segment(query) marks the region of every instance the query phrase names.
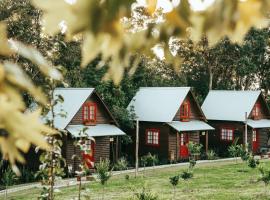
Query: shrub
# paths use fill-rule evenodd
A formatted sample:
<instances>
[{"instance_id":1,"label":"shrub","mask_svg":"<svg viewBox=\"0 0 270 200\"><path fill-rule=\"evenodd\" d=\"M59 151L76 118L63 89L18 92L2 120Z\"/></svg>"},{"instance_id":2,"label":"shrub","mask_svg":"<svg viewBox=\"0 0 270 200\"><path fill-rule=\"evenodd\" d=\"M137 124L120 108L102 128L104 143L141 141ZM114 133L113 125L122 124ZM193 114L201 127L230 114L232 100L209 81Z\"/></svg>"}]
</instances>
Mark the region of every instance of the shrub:
<instances>
[{"instance_id":1,"label":"shrub","mask_svg":"<svg viewBox=\"0 0 270 200\"><path fill-rule=\"evenodd\" d=\"M21 172L21 176L19 177L19 181L22 183L30 183L35 181L36 180L35 175L35 173L28 169L24 167L20 170Z\"/></svg>"},{"instance_id":2,"label":"shrub","mask_svg":"<svg viewBox=\"0 0 270 200\"><path fill-rule=\"evenodd\" d=\"M148 153L148 154L141 157L141 165L144 166L154 166L159 163L159 160L157 155L153 155L150 153Z\"/></svg>"},{"instance_id":3,"label":"shrub","mask_svg":"<svg viewBox=\"0 0 270 200\"><path fill-rule=\"evenodd\" d=\"M251 168L257 168L255 167L259 165L259 160L255 160L254 156L249 156L248 160L247 163L248 161L248 166Z\"/></svg>"},{"instance_id":4,"label":"shrub","mask_svg":"<svg viewBox=\"0 0 270 200\"><path fill-rule=\"evenodd\" d=\"M18 178L11 168L12 167L8 167L4 172L2 179L1 177L1 181L7 188L7 186L11 186L15 184L16 184L16 183L18 179Z\"/></svg>"},{"instance_id":5,"label":"shrub","mask_svg":"<svg viewBox=\"0 0 270 200\"><path fill-rule=\"evenodd\" d=\"M107 160L102 160L97 164L96 165L97 178L99 179L101 184L104 185L105 185L107 181L108 181L111 176L111 171L109 170L110 168L110 164L109 160L105 159Z\"/></svg>"},{"instance_id":6,"label":"shrub","mask_svg":"<svg viewBox=\"0 0 270 200\"><path fill-rule=\"evenodd\" d=\"M260 177L259 176L258 181L264 182L265 186L266 187L270 182L270 170L266 169L264 166L260 165L259 167Z\"/></svg>"},{"instance_id":7,"label":"shrub","mask_svg":"<svg viewBox=\"0 0 270 200\"><path fill-rule=\"evenodd\" d=\"M200 155L201 154L201 150L203 146L200 144L198 144L191 142L188 143L188 147L189 153L193 156Z\"/></svg>"},{"instance_id":8,"label":"shrub","mask_svg":"<svg viewBox=\"0 0 270 200\"><path fill-rule=\"evenodd\" d=\"M128 164L127 160L123 157L121 158L116 162L114 166L114 170L119 171L128 169Z\"/></svg>"},{"instance_id":9,"label":"shrub","mask_svg":"<svg viewBox=\"0 0 270 200\"><path fill-rule=\"evenodd\" d=\"M213 150L209 150L207 153L207 159L210 160L215 160L217 157L216 152Z\"/></svg>"},{"instance_id":10,"label":"shrub","mask_svg":"<svg viewBox=\"0 0 270 200\"><path fill-rule=\"evenodd\" d=\"M175 189L179 182L179 175L175 176L169 178L170 180L170 182L173 187L173 199L175 199Z\"/></svg>"},{"instance_id":11,"label":"shrub","mask_svg":"<svg viewBox=\"0 0 270 200\"><path fill-rule=\"evenodd\" d=\"M105 159L107 160L102 160L97 164L96 165L97 178L98 178L103 188L102 199L104 199L104 193L105 195L104 188L104 187L107 182L111 176L110 165L110 164L109 160Z\"/></svg>"},{"instance_id":12,"label":"shrub","mask_svg":"<svg viewBox=\"0 0 270 200\"><path fill-rule=\"evenodd\" d=\"M137 193L135 193L135 199L138 200L156 200L158 199L157 195L156 195L152 193L151 192L151 191L145 189L145 187L143 187L142 191L141 191Z\"/></svg>"},{"instance_id":13,"label":"shrub","mask_svg":"<svg viewBox=\"0 0 270 200\"><path fill-rule=\"evenodd\" d=\"M183 180L187 180L192 178L193 177L193 173L190 171L183 171L180 175L180 176Z\"/></svg>"}]
</instances>

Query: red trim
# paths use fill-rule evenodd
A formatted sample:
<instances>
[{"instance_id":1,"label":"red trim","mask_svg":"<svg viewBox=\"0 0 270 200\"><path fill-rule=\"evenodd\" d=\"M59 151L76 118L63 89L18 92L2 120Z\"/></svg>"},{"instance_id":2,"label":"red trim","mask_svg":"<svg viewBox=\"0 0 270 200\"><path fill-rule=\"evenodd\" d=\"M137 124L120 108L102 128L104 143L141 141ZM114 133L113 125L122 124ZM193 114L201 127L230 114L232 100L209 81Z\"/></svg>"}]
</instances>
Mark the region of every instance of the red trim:
<instances>
[{"instance_id":1,"label":"red trim","mask_svg":"<svg viewBox=\"0 0 270 200\"><path fill-rule=\"evenodd\" d=\"M224 126L222 127L220 127L220 140L226 142L233 142L234 140L234 130L236 129ZM226 135L226 139L223 139L222 136L222 131L223 129L228 131L232 131L232 139L228 139L228 135Z\"/></svg>"},{"instance_id":2,"label":"red trim","mask_svg":"<svg viewBox=\"0 0 270 200\"><path fill-rule=\"evenodd\" d=\"M160 145L160 130L158 129L153 128L151 129L146 129L145 134L145 144L150 146L159 147ZM157 140L158 138L158 144L153 144L154 139L152 134L152 143L148 143L148 136L149 138L148 133L149 132L151 131L152 132L157 132L157 138L158 136Z\"/></svg>"},{"instance_id":3,"label":"red trim","mask_svg":"<svg viewBox=\"0 0 270 200\"><path fill-rule=\"evenodd\" d=\"M84 103L82 110L82 117L83 123L96 123L97 107L96 103L89 102L85 102L87 103ZM94 115L93 117L95 118L91 119L90 120L91 116L90 113L91 115L90 109L93 105L94 107ZM87 118L84 117L86 117L85 114L85 110L87 106Z\"/></svg>"},{"instance_id":4,"label":"red trim","mask_svg":"<svg viewBox=\"0 0 270 200\"><path fill-rule=\"evenodd\" d=\"M190 116L191 112L191 108L190 107L191 105L189 101L187 100L185 101L184 101L180 107L180 120L183 121L189 121Z\"/></svg>"}]
</instances>

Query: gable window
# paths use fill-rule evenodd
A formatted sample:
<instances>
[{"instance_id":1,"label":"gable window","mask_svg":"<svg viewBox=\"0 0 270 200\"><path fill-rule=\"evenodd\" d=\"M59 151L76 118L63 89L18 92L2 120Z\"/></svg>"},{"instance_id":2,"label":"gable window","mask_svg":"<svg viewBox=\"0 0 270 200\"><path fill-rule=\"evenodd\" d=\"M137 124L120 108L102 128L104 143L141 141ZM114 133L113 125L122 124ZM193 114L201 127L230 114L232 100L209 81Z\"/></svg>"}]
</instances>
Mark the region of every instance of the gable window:
<instances>
[{"instance_id":1,"label":"gable window","mask_svg":"<svg viewBox=\"0 0 270 200\"><path fill-rule=\"evenodd\" d=\"M184 121L188 121L190 117L190 103L188 101L184 101L181 106L180 109L180 120Z\"/></svg>"},{"instance_id":2,"label":"gable window","mask_svg":"<svg viewBox=\"0 0 270 200\"><path fill-rule=\"evenodd\" d=\"M253 109L252 113L252 117L255 119L259 118L260 108L260 104L256 103Z\"/></svg>"},{"instance_id":3,"label":"gable window","mask_svg":"<svg viewBox=\"0 0 270 200\"><path fill-rule=\"evenodd\" d=\"M233 131L234 133L233 129L226 128L222 128L221 131L221 140L226 141L233 141Z\"/></svg>"},{"instance_id":4,"label":"gable window","mask_svg":"<svg viewBox=\"0 0 270 200\"><path fill-rule=\"evenodd\" d=\"M96 121L96 117L97 107L95 103L85 103L83 106L82 116L84 124L85 123L92 123L90 122L95 123Z\"/></svg>"},{"instance_id":5,"label":"gable window","mask_svg":"<svg viewBox=\"0 0 270 200\"><path fill-rule=\"evenodd\" d=\"M148 145L155 146L159 146L160 140L160 131L157 129L146 129L146 144Z\"/></svg>"}]
</instances>

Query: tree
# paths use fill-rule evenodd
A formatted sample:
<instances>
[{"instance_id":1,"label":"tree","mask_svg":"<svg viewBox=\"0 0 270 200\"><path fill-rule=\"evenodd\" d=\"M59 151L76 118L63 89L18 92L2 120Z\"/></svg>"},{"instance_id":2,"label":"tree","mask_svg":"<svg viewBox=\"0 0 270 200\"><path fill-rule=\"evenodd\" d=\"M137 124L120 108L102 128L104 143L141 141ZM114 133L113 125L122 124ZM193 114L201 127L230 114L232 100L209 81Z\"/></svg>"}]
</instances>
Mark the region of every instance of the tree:
<instances>
[{"instance_id":1,"label":"tree","mask_svg":"<svg viewBox=\"0 0 270 200\"><path fill-rule=\"evenodd\" d=\"M102 199L104 199L104 195L105 191L104 192L105 186L105 185L111 176L111 172L109 168L110 167L110 163L109 160L101 160L100 162L96 164L97 176L103 188L102 197Z\"/></svg>"},{"instance_id":2,"label":"tree","mask_svg":"<svg viewBox=\"0 0 270 200\"><path fill-rule=\"evenodd\" d=\"M179 175L175 175L177 176L170 177L170 182L173 187L173 199L175 199L175 191L177 184L178 186L179 180Z\"/></svg>"}]
</instances>

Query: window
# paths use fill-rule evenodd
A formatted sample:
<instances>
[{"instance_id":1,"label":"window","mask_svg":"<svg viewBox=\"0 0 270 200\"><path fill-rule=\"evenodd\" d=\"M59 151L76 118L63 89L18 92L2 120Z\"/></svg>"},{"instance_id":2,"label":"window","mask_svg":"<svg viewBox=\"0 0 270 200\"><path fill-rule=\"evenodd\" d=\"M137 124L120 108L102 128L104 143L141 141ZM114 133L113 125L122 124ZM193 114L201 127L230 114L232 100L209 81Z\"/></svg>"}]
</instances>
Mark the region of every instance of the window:
<instances>
[{"instance_id":1,"label":"window","mask_svg":"<svg viewBox=\"0 0 270 200\"><path fill-rule=\"evenodd\" d=\"M180 108L180 120L188 120L190 116L190 103L188 101L184 101L186 102L183 102Z\"/></svg>"},{"instance_id":2,"label":"window","mask_svg":"<svg viewBox=\"0 0 270 200\"><path fill-rule=\"evenodd\" d=\"M159 146L159 137L160 131L157 129L146 129L146 144L149 145L155 146Z\"/></svg>"},{"instance_id":3,"label":"window","mask_svg":"<svg viewBox=\"0 0 270 200\"><path fill-rule=\"evenodd\" d=\"M258 131L254 130L252 132L252 141L255 142L257 141L257 132Z\"/></svg>"},{"instance_id":4,"label":"window","mask_svg":"<svg viewBox=\"0 0 270 200\"><path fill-rule=\"evenodd\" d=\"M96 114L97 108L95 103L85 103L83 106L83 110L82 114L83 122L88 123L86 122L90 122L95 123L96 121Z\"/></svg>"},{"instance_id":5,"label":"window","mask_svg":"<svg viewBox=\"0 0 270 200\"><path fill-rule=\"evenodd\" d=\"M258 118L259 117L260 109L260 104L256 103L253 109L252 114L253 118Z\"/></svg>"},{"instance_id":6,"label":"window","mask_svg":"<svg viewBox=\"0 0 270 200\"><path fill-rule=\"evenodd\" d=\"M233 141L233 129L223 128L221 130L221 140L228 141Z\"/></svg>"}]
</instances>

